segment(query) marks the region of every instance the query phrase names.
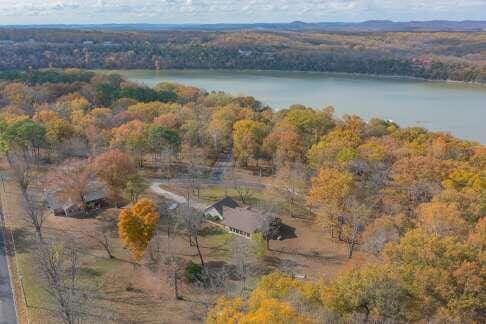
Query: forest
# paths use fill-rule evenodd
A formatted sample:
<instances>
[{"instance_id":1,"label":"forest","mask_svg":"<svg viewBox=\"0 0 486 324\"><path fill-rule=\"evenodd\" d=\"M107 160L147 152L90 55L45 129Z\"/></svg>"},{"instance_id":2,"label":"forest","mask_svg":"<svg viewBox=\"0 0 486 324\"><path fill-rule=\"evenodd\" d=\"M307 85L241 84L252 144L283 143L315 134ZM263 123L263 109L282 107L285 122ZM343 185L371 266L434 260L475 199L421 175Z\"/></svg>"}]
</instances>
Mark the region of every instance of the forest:
<instances>
[{"instance_id":1,"label":"forest","mask_svg":"<svg viewBox=\"0 0 486 324\"><path fill-rule=\"evenodd\" d=\"M1 181L11 196L2 202L8 223L15 227L13 237L22 246L20 266L30 320L76 323L82 320L102 323L149 322L174 313L173 322L242 323L354 323L445 322L480 323L485 319L486 171L486 146L417 127L403 128L391 121L350 116L337 117L333 107L318 109L297 104L276 112L252 97L236 97L220 92L209 92L187 85L161 82L152 89L126 80L115 74L100 74L71 68L64 70L34 70L0 73L0 147L2 154L2 170L10 175ZM263 51L273 37L289 37L290 44L279 55L313 61L294 52L295 35L251 34L206 35L202 46L202 34L193 35L192 46L171 35L159 49L140 43L139 35L114 34L113 42L128 42L115 49L96 46L86 51L76 52L86 32L50 32L51 42L59 42L72 33L68 44L0 47L2 64L19 69L14 60L29 60L32 67L72 65L88 66L99 59L84 61L85 54L116 58L105 66L148 67L154 56L190 46L195 50L173 59L166 55L167 64L190 57L200 58L199 64L224 64L210 55L217 43L229 52L214 51L225 58L244 42ZM208 192L232 195L250 209L279 214L284 224L295 224L300 241L299 251L285 249L291 240L275 240L264 231L248 240L222 233L206 224L199 213L186 207L174 215L168 201L149 192L148 183L157 177L169 179L163 190L179 191L189 201L200 202ZM48 216L39 197L47 187L61 188L71 202L79 202L84 216L78 219ZM363 55L387 35L376 36L334 35L334 41L323 35L309 35L305 42L327 39L330 53L352 39L363 42ZM107 188L109 209L93 216L87 202L89 182L96 178ZM204 179L222 154L230 155L234 166L224 187ZM49 37L43 32L22 31L12 34L0 33L16 39ZM320 252L318 243L301 256L313 242L325 242L340 254L332 258ZM442 48L456 36L420 36ZM95 33L87 37L101 42L113 36ZM303 260L327 270L308 265L298 268L294 260ZM161 37L159 33L140 36L149 42ZM179 170L187 181L175 181ZM451 56L468 49L457 46ZM390 60L390 69L403 67ZM52 53L48 57L38 46ZM482 34L469 36L471 42ZM251 56L241 60L251 64ZM107 220L108 211L116 216ZM297 276L305 270L309 276ZM405 40L415 36L403 34Z\"/></svg>"},{"instance_id":2,"label":"forest","mask_svg":"<svg viewBox=\"0 0 486 324\"><path fill-rule=\"evenodd\" d=\"M130 31L39 29L17 29L1 28L0 33L0 70L20 70L46 68L62 68L75 67L89 69L239 69L332 72L411 77L435 80L449 80L482 83L486 82L486 32L362 32L282 31L223 31L215 32L193 31Z\"/></svg>"}]
</instances>

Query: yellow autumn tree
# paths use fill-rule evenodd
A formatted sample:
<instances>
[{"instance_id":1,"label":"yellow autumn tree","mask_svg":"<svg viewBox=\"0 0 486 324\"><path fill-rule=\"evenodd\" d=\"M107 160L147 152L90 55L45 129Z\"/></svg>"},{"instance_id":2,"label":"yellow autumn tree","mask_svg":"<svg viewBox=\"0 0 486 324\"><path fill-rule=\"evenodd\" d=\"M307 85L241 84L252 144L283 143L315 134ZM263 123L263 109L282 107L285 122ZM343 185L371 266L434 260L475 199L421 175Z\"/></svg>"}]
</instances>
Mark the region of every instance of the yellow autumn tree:
<instances>
[{"instance_id":1,"label":"yellow autumn tree","mask_svg":"<svg viewBox=\"0 0 486 324\"><path fill-rule=\"evenodd\" d=\"M251 311L241 318L238 324L282 324L293 323L300 324L311 323L311 321L298 313L289 303L270 298L262 300L259 307Z\"/></svg>"},{"instance_id":2,"label":"yellow autumn tree","mask_svg":"<svg viewBox=\"0 0 486 324\"><path fill-rule=\"evenodd\" d=\"M215 305L208 313L206 322L209 324L234 324L239 323L240 319L244 316L243 309L243 300L240 298L223 298L218 299Z\"/></svg>"},{"instance_id":3,"label":"yellow autumn tree","mask_svg":"<svg viewBox=\"0 0 486 324\"><path fill-rule=\"evenodd\" d=\"M418 218L418 226L430 234L437 235L451 235L464 236L467 232L468 229L466 221L462 218L460 213L454 204L449 204L441 202L431 202L422 204L417 208Z\"/></svg>"},{"instance_id":4,"label":"yellow autumn tree","mask_svg":"<svg viewBox=\"0 0 486 324\"><path fill-rule=\"evenodd\" d=\"M342 223L339 222L338 217L343 214L343 207L345 199L352 193L354 185L353 182L353 177L349 172L340 170L333 168L324 168L326 167L320 169L319 173L312 179L312 185L307 196L307 202L312 206L318 206L316 222L319 224L331 228L331 235L334 236L334 229L338 229L338 233L342 233Z\"/></svg>"},{"instance_id":5,"label":"yellow autumn tree","mask_svg":"<svg viewBox=\"0 0 486 324\"><path fill-rule=\"evenodd\" d=\"M160 216L151 200L144 198L138 201L131 207L121 211L119 217L118 226L119 236L123 243L130 251L134 259L138 261L142 258L150 240L154 233Z\"/></svg>"},{"instance_id":6,"label":"yellow autumn tree","mask_svg":"<svg viewBox=\"0 0 486 324\"><path fill-rule=\"evenodd\" d=\"M321 168L317 176L312 179L312 186L308 196L308 202L312 204L331 203L340 204L345 197L350 194L353 188L353 177L348 171L342 171L332 168Z\"/></svg>"},{"instance_id":7,"label":"yellow autumn tree","mask_svg":"<svg viewBox=\"0 0 486 324\"><path fill-rule=\"evenodd\" d=\"M209 311L207 319L208 324L224 324L228 323L249 324L257 324L296 323L300 324L309 323L315 323L308 317L298 312L291 301L292 297L299 297L300 302L307 305L314 303L319 300L319 286L315 284L300 282L277 271L266 276L262 277L246 302L239 298L223 298L219 299L214 307Z\"/></svg>"}]
</instances>

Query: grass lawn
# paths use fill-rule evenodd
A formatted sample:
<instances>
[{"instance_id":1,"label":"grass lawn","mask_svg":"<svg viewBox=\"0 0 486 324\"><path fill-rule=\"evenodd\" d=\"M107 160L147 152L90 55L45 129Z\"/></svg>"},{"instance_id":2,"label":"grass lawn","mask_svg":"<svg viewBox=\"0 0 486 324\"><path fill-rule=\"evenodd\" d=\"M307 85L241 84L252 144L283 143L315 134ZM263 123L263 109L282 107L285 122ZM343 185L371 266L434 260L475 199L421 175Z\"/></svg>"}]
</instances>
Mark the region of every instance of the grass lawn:
<instances>
[{"instance_id":1,"label":"grass lawn","mask_svg":"<svg viewBox=\"0 0 486 324\"><path fill-rule=\"evenodd\" d=\"M226 187L222 185L211 185L202 187L199 192L199 201L205 203L210 204L228 196L241 203L242 203L240 195L234 188L230 187ZM249 192L246 203L246 205L256 206L261 204L265 200L265 195L263 191L258 189L251 189ZM165 190L184 196L186 192L186 188L176 184L163 184L159 186ZM197 192L192 193L192 199L197 200Z\"/></svg>"},{"instance_id":2,"label":"grass lawn","mask_svg":"<svg viewBox=\"0 0 486 324\"><path fill-rule=\"evenodd\" d=\"M232 243L235 237L233 234L227 232L222 229L212 225L209 225L201 231L200 235L206 248L207 257L217 259L221 259L228 262L231 260L232 254Z\"/></svg>"},{"instance_id":3,"label":"grass lawn","mask_svg":"<svg viewBox=\"0 0 486 324\"><path fill-rule=\"evenodd\" d=\"M17 186L10 182L5 183L6 192L2 192L2 207L5 217L6 225L8 229L13 235L15 247L15 254L8 257L12 271L12 279L15 292L18 315L20 323L27 322L27 318L32 323L49 323L53 320L46 309L52 309L52 298L43 287L39 278L39 274L35 271L36 260L34 260L33 250L35 242L34 239L35 234L32 228L28 226L23 216L20 202L20 198Z\"/></svg>"}]
</instances>

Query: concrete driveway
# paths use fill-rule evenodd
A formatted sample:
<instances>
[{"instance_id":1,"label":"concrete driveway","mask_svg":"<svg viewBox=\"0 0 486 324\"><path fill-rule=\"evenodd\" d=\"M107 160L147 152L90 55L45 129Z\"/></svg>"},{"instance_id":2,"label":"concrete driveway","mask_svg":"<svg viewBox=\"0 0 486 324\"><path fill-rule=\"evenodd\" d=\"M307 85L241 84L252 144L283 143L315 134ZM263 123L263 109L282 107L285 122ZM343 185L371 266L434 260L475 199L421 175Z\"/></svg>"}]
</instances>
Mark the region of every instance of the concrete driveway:
<instances>
[{"instance_id":1,"label":"concrete driveway","mask_svg":"<svg viewBox=\"0 0 486 324\"><path fill-rule=\"evenodd\" d=\"M164 183L159 181L153 181L150 187L150 190L156 194L161 196L167 199L175 202L179 204L184 204L188 203L186 198L182 196L169 191L165 190L159 187ZM207 206L192 200L190 202L190 206L195 209L200 211L204 211L205 210Z\"/></svg>"}]
</instances>

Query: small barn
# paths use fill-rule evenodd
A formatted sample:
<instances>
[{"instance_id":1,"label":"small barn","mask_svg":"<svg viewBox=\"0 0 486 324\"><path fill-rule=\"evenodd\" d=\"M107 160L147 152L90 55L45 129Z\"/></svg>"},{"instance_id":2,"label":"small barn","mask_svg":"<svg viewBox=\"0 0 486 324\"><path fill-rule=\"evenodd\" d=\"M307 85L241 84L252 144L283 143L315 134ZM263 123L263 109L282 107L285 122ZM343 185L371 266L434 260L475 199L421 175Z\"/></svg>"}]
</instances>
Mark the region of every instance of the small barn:
<instances>
[{"instance_id":1,"label":"small barn","mask_svg":"<svg viewBox=\"0 0 486 324\"><path fill-rule=\"evenodd\" d=\"M48 209L55 215L58 216L75 217L81 215L85 210L80 202L76 202L71 198L66 196L62 190L58 189L46 191L45 198ZM96 182L88 184L88 190L84 197L84 199L86 206L86 210L90 211L102 208L106 203L106 191L103 185Z\"/></svg>"}]
</instances>

